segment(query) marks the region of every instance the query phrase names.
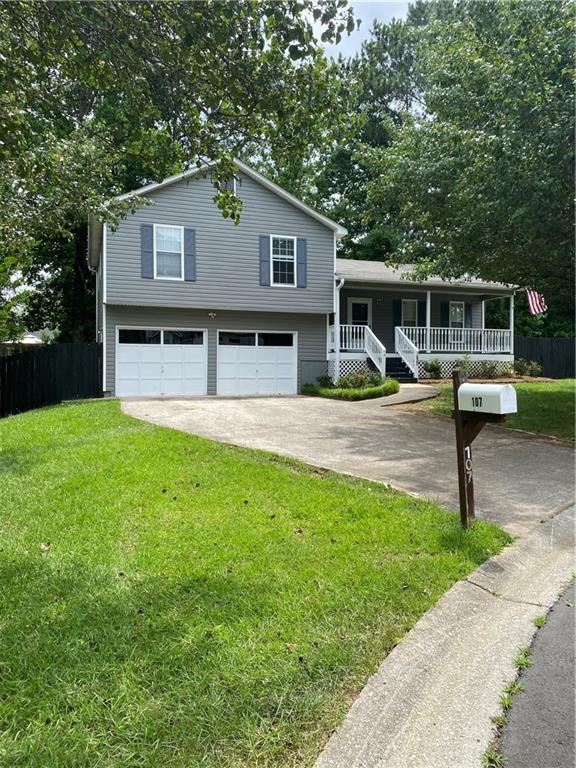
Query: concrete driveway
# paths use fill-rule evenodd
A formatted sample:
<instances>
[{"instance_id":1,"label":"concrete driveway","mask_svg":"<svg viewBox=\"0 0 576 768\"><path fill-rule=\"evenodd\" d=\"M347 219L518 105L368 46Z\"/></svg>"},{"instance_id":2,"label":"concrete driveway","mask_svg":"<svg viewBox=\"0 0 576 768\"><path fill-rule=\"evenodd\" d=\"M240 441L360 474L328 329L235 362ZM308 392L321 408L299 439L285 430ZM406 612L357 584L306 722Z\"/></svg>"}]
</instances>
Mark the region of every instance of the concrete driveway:
<instances>
[{"instance_id":1,"label":"concrete driveway","mask_svg":"<svg viewBox=\"0 0 576 768\"><path fill-rule=\"evenodd\" d=\"M432 499L454 509L459 509L453 425L449 418L394 410L382 406L378 400L350 403L314 398L288 398L124 400L122 406L125 412L138 418L224 442L272 451L300 459L311 464L373 480L385 482L412 493ZM476 505L477 515L498 524L514 535L522 535L546 518L571 505L574 500L574 451L570 445L499 428L488 427L476 440L474 446Z\"/></svg>"}]
</instances>

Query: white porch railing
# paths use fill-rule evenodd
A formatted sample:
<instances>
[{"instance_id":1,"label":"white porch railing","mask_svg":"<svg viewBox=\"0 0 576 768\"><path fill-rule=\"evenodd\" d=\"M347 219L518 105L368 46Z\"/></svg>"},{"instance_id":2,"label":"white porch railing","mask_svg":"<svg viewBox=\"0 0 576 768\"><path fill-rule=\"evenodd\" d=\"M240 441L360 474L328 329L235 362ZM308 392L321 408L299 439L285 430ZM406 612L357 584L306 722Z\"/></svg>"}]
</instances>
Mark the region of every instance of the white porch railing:
<instances>
[{"instance_id":1,"label":"white porch railing","mask_svg":"<svg viewBox=\"0 0 576 768\"><path fill-rule=\"evenodd\" d=\"M386 369L386 348L367 325L340 325L340 352L362 353L369 357L384 378ZM329 326L329 350L335 350L335 326Z\"/></svg>"},{"instance_id":2,"label":"white porch railing","mask_svg":"<svg viewBox=\"0 0 576 768\"><path fill-rule=\"evenodd\" d=\"M411 371L416 378L418 378L418 349L417 347L404 332L403 328L397 326L395 329L395 347L396 351L400 356L406 365Z\"/></svg>"},{"instance_id":3,"label":"white porch railing","mask_svg":"<svg viewBox=\"0 0 576 768\"><path fill-rule=\"evenodd\" d=\"M419 352L457 353L504 354L512 354L512 334L510 330L461 328L417 327L400 326L400 330L416 347ZM399 352L397 346L395 351Z\"/></svg>"}]
</instances>

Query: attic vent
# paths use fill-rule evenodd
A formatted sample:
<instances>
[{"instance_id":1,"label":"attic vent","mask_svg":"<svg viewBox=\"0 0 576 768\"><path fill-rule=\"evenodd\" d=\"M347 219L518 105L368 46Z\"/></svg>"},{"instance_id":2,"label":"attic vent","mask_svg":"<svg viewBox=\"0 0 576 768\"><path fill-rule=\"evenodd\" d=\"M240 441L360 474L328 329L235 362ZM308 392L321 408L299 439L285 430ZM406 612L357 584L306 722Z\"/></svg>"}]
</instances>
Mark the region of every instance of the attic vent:
<instances>
[{"instance_id":1,"label":"attic vent","mask_svg":"<svg viewBox=\"0 0 576 768\"><path fill-rule=\"evenodd\" d=\"M220 181L218 184L219 189L222 191L231 191L236 193L236 181L237 181L234 175L232 178Z\"/></svg>"}]
</instances>

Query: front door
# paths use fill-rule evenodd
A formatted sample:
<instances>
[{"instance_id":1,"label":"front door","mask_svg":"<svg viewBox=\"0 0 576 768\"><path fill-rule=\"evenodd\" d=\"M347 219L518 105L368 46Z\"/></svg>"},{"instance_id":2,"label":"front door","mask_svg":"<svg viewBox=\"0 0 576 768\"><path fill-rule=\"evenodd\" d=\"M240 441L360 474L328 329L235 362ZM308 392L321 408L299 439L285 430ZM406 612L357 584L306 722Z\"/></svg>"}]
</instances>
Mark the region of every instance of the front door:
<instances>
[{"instance_id":1,"label":"front door","mask_svg":"<svg viewBox=\"0 0 576 768\"><path fill-rule=\"evenodd\" d=\"M372 299L354 298L348 298L348 323L352 325L366 325L371 327L372 323Z\"/></svg>"}]
</instances>

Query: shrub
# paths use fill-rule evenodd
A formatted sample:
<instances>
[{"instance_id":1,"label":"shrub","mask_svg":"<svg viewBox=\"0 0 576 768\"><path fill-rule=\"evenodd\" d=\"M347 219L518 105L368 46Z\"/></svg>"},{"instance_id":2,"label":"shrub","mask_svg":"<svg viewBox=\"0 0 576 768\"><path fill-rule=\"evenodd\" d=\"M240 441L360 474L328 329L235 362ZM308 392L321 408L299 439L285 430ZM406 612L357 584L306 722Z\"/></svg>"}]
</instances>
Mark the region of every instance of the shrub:
<instances>
[{"instance_id":1,"label":"shrub","mask_svg":"<svg viewBox=\"0 0 576 768\"><path fill-rule=\"evenodd\" d=\"M303 385L302 390L302 394L312 396L316 396L353 401L382 397L399 392L399 383L394 379L387 379L381 381L381 384L377 386L367 386L359 388L344 388L328 387L330 388L316 387L309 384Z\"/></svg>"},{"instance_id":2,"label":"shrub","mask_svg":"<svg viewBox=\"0 0 576 768\"><path fill-rule=\"evenodd\" d=\"M381 385L383 380L379 372L371 371L366 371L362 372L357 372L348 374L340 377L336 383L336 387L340 389L359 389L369 387L373 387Z\"/></svg>"},{"instance_id":3,"label":"shrub","mask_svg":"<svg viewBox=\"0 0 576 768\"><path fill-rule=\"evenodd\" d=\"M430 360L428 360L422 363L423 371L431 378L440 378L442 372L441 365L441 361L437 358L433 358Z\"/></svg>"},{"instance_id":4,"label":"shrub","mask_svg":"<svg viewBox=\"0 0 576 768\"><path fill-rule=\"evenodd\" d=\"M332 378L328 374L324 374L317 377L316 380L319 387L325 388L329 388L334 386Z\"/></svg>"},{"instance_id":5,"label":"shrub","mask_svg":"<svg viewBox=\"0 0 576 768\"><path fill-rule=\"evenodd\" d=\"M488 361L483 361L478 364L477 369L479 376L485 378L495 378L498 374L498 367L497 363Z\"/></svg>"},{"instance_id":6,"label":"shrub","mask_svg":"<svg viewBox=\"0 0 576 768\"><path fill-rule=\"evenodd\" d=\"M514 370L517 375L522 376L527 376L536 377L541 375L542 371L542 367L540 363L536 361L532 361L521 358L518 358L514 363Z\"/></svg>"},{"instance_id":7,"label":"shrub","mask_svg":"<svg viewBox=\"0 0 576 768\"><path fill-rule=\"evenodd\" d=\"M513 377L515 374L514 366L510 363L505 363L501 365L501 367L500 372L502 376L507 377Z\"/></svg>"},{"instance_id":8,"label":"shrub","mask_svg":"<svg viewBox=\"0 0 576 768\"><path fill-rule=\"evenodd\" d=\"M542 372L542 366L539 362L535 361L529 361L528 366L528 376L532 377L536 377L541 376Z\"/></svg>"}]
</instances>

